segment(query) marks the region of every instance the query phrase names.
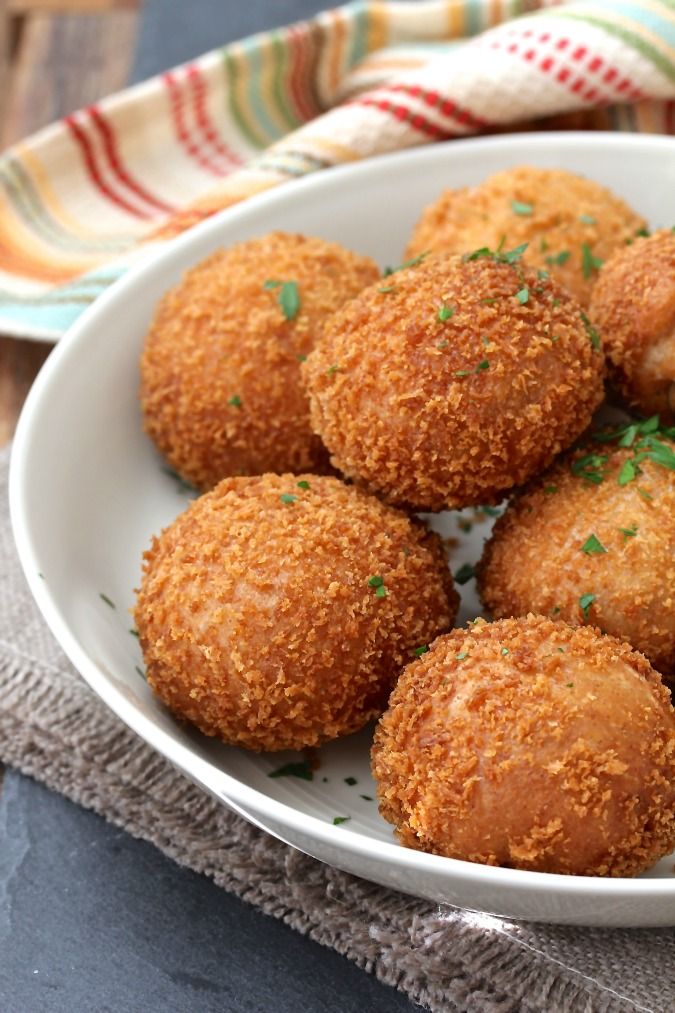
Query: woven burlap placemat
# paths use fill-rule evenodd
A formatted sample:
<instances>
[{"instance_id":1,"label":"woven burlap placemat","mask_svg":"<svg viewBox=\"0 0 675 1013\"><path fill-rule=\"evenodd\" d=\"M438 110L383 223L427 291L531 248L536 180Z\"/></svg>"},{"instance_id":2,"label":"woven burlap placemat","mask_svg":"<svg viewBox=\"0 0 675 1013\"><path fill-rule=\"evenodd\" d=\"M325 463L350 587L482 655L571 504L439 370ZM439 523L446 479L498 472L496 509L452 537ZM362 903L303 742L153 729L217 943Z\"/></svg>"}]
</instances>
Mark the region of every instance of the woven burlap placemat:
<instances>
[{"instance_id":1,"label":"woven burlap placemat","mask_svg":"<svg viewBox=\"0 0 675 1013\"><path fill-rule=\"evenodd\" d=\"M664 1013L675 1010L675 932L671 930L604 930L524 924L475 915L402 895L330 868L268 836L208 797L141 741L104 706L72 668L44 624L25 583L11 533L7 501L8 451L0 453L0 760L157 847L174 860L212 878L215 883L322 944L331 947L433 1011L480 1011L486 1013L643 1010Z\"/></svg>"}]
</instances>

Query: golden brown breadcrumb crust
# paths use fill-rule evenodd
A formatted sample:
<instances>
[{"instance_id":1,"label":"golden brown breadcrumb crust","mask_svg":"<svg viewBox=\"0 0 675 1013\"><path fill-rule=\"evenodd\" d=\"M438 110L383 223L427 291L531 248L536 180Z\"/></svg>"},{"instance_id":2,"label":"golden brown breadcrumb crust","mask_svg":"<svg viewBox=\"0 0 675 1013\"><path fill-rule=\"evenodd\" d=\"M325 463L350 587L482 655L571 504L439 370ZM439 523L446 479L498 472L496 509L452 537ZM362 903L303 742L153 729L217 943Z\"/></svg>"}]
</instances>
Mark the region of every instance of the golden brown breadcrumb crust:
<instances>
[{"instance_id":1,"label":"golden brown breadcrumb crust","mask_svg":"<svg viewBox=\"0 0 675 1013\"><path fill-rule=\"evenodd\" d=\"M535 871L583 875L632 876L646 869L675 846L675 716L667 690L646 660L627 645L590 627L576 629L532 615L490 624L481 621L437 639L428 652L403 671L376 731L372 757L382 816L395 825L401 844L454 858Z\"/></svg>"},{"instance_id":2,"label":"golden brown breadcrumb crust","mask_svg":"<svg viewBox=\"0 0 675 1013\"><path fill-rule=\"evenodd\" d=\"M623 486L617 483L623 465L636 451L593 442L564 458L516 497L495 525L478 568L478 587L484 606L497 618L538 612L577 626L587 621L626 641L645 654L663 676L675 677L675 472L648 459L640 461L641 474ZM605 476L599 485L573 473L572 466L590 454L605 456L589 469ZM595 596L584 614L579 598L591 594ZM594 535L600 545L591 544L591 553L582 549Z\"/></svg>"},{"instance_id":3,"label":"golden brown breadcrumb crust","mask_svg":"<svg viewBox=\"0 0 675 1013\"><path fill-rule=\"evenodd\" d=\"M648 415L660 414L663 422L675 422L675 231L662 230L647 238L639 238L632 244L614 254L601 270L592 296L590 314L602 335L613 381L629 403Z\"/></svg>"},{"instance_id":4,"label":"golden brown breadcrumb crust","mask_svg":"<svg viewBox=\"0 0 675 1013\"><path fill-rule=\"evenodd\" d=\"M529 244L523 259L534 266L550 270L586 308L597 276L597 260L605 260L647 224L627 204L599 184L563 170L520 166L491 175L477 186L446 191L426 209L414 230L406 255L412 257L426 250L462 253L486 246L496 248L502 241L508 250L525 242Z\"/></svg>"},{"instance_id":5,"label":"golden brown breadcrumb crust","mask_svg":"<svg viewBox=\"0 0 675 1013\"><path fill-rule=\"evenodd\" d=\"M190 721L207 734L256 750L300 749L355 731L381 712L400 669L413 655L414 649L452 626L459 604L439 538L420 523L336 479L309 475L267 475L257 478L226 478L211 492L194 501L154 542L144 558L144 573L134 612L150 685L175 714Z\"/></svg>"},{"instance_id":6,"label":"golden brown breadcrumb crust","mask_svg":"<svg viewBox=\"0 0 675 1013\"><path fill-rule=\"evenodd\" d=\"M145 430L178 473L199 488L208 489L226 475L326 469L327 456L318 437L310 431L307 399L300 386L299 364L316 342L324 319L378 276L378 269L372 259L355 255L337 244L294 234L276 232L218 251L196 266L161 300L145 342L141 363L141 400ZM280 304L281 286L264 288L265 281L295 282L301 303L297 314L288 320Z\"/></svg>"},{"instance_id":7,"label":"golden brown breadcrumb crust","mask_svg":"<svg viewBox=\"0 0 675 1013\"><path fill-rule=\"evenodd\" d=\"M576 300L554 282L531 269L487 259L466 261L457 256L431 256L418 265L399 271L364 291L327 322L322 340L302 367L309 394L312 425L331 453L331 462L347 475L393 503L430 511L499 501L504 492L543 468L584 430L602 397L603 355L594 345Z\"/></svg>"}]
</instances>

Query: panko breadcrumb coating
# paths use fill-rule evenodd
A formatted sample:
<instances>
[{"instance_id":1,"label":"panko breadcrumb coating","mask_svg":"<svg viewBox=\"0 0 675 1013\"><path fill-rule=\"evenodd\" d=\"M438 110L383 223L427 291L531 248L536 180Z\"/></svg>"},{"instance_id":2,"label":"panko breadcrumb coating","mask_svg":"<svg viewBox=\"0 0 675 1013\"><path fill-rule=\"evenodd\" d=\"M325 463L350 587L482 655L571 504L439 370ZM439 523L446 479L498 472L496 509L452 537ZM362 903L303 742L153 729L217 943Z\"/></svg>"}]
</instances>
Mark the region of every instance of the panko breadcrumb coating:
<instances>
[{"instance_id":1,"label":"panko breadcrumb coating","mask_svg":"<svg viewBox=\"0 0 675 1013\"><path fill-rule=\"evenodd\" d=\"M629 404L648 415L660 414L662 421L675 421L675 231L662 230L647 238L639 238L631 245L617 252L603 267L594 288L589 313L601 333L613 380Z\"/></svg>"},{"instance_id":2,"label":"panko breadcrumb coating","mask_svg":"<svg viewBox=\"0 0 675 1013\"><path fill-rule=\"evenodd\" d=\"M324 319L378 276L378 268L370 258L358 256L337 244L299 235L275 232L217 252L186 273L181 282L162 298L145 341L141 362L141 401L145 430L179 475L202 490L210 488L225 476L325 469L328 459L320 440L310 431L307 399L300 386L299 367L317 339Z\"/></svg>"},{"instance_id":3,"label":"panko breadcrumb coating","mask_svg":"<svg viewBox=\"0 0 675 1013\"><path fill-rule=\"evenodd\" d=\"M418 646L451 627L459 604L439 538L420 523L336 479L309 475L227 479L190 505L154 542L144 558L144 575L134 611L150 685L175 714L190 721L207 734L255 750L302 749L357 730L382 711L395 678Z\"/></svg>"},{"instance_id":4,"label":"panko breadcrumb coating","mask_svg":"<svg viewBox=\"0 0 675 1013\"><path fill-rule=\"evenodd\" d=\"M440 638L402 674L377 729L372 757L382 816L394 825L402 845L458 859L527 870L578 875L632 876L648 868L675 846L675 715L667 691L646 659L626 645L591 628L574 629L538 615L487 624L484 620Z\"/></svg>"},{"instance_id":5,"label":"panko breadcrumb coating","mask_svg":"<svg viewBox=\"0 0 675 1013\"><path fill-rule=\"evenodd\" d=\"M426 209L415 228L406 255L415 256L426 250L460 253L484 246L495 248L501 241L509 248L528 243L524 259L528 264L551 271L586 308L601 263L645 227L646 222L622 200L600 184L563 170L522 166L505 170L490 176L477 186L446 191Z\"/></svg>"},{"instance_id":6,"label":"panko breadcrumb coating","mask_svg":"<svg viewBox=\"0 0 675 1013\"><path fill-rule=\"evenodd\" d=\"M327 322L322 340L302 367L310 397L312 425L331 453L331 462L347 475L393 503L427 511L497 502L510 488L542 469L583 431L602 398L603 357L597 335L575 300L549 277L521 265L515 251L470 259L453 256L432 256L367 288Z\"/></svg>"},{"instance_id":7,"label":"panko breadcrumb coating","mask_svg":"<svg viewBox=\"0 0 675 1013\"><path fill-rule=\"evenodd\" d=\"M647 437L636 434L631 448L620 448L614 443L591 443L563 459L515 498L495 525L478 569L478 589L485 606L496 618L538 612L577 626L589 622L626 641L645 654L663 676L675 677L675 469L675 444L659 432Z\"/></svg>"}]
</instances>

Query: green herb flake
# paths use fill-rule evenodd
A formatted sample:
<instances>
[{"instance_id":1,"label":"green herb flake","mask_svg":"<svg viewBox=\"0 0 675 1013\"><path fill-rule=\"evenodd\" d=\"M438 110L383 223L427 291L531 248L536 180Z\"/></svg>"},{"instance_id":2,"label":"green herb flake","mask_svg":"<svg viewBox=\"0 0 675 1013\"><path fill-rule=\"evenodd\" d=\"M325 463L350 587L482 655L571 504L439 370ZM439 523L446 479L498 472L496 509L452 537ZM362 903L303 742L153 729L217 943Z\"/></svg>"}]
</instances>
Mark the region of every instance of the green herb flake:
<instances>
[{"instance_id":1,"label":"green herb flake","mask_svg":"<svg viewBox=\"0 0 675 1013\"><path fill-rule=\"evenodd\" d=\"M633 525L629 528L621 528L617 529L624 535L624 538L635 537L637 534L638 529L636 525Z\"/></svg>"},{"instance_id":2,"label":"green herb flake","mask_svg":"<svg viewBox=\"0 0 675 1013\"><path fill-rule=\"evenodd\" d=\"M388 277L392 274L405 269L415 267L422 263L424 259L428 256L431 251L424 251L417 256L395 267L385 267L383 273L383 277Z\"/></svg>"},{"instance_id":3,"label":"green herb flake","mask_svg":"<svg viewBox=\"0 0 675 1013\"><path fill-rule=\"evenodd\" d=\"M619 472L618 481L619 486L624 486L635 480L638 474L638 470L634 461L629 458L623 464Z\"/></svg>"},{"instance_id":4,"label":"green herb flake","mask_svg":"<svg viewBox=\"0 0 675 1013\"><path fill-rule=\"evenodd\" d=\"M383 584L375 589L375 595L379 598L383 598L388 596L388 592L387 588Z\"/></svg>"},{"instance_id":5,"label":"green herb flake","mask_svg":"<svg viewBox=\"0 0 675 1013\"><path fill-rule=\"evenodd\" d=\"M296 357L299 362L305 362L307 359L307 355L303 354L298 354Z\"/></svg>"},{"instance_id":6,"label":"green herb flake","mask_svg":"<svg viewBox=\"0 0 675 1013\"><path fill-rule=\"evenodd\" d=\"M117 609L115 604L104 592L99 592L99 596L103 602L107 604L111 609Z\"/></svg>"},{"instance_id":7,"label":"green herb flake","mask_svg":"<svg viewBox=\"0 0 675 1013\"><path fill-rule=\"evenodd\" d=\"M569 259L571 255L570 251L564 250L554 255L550 255L545 258L547 264L551 266L563 266Z\"/></svg>"},{"instance_id":8,"label":"green herb flake","mask_svg":"<svg viewBox=\"0 0 675 1013\"><path fill-rule=\"evenodd\" d=\"M233 407L240 408L242 405L242 398L238 395L234 395L228 399L227 404Z\"/></svg>"},{"instance_id":9,"label":"green herb flake","mask_svg":"<svg viewBox=\"0 0 675 1013\"><path fill-rule=\"evenodd\" d=\"M382 294L388 294L397 290L397 286L393 285L389 285L391 286L386 286L378 288L378 292Z\"/></svg>"},{"instance_id":10,"label":"green herb flake","mask_svg":"<svg viewBox=\"0 0 675 1013\"><path fill-rule=\"evenodd\" d=\"M551 304L552 308L555 308L561 305L561 300L556 298L552 300Z\"/></svg>"},{"instance_id":11,"label":"green herb flake","mask_svg":"<svg viewBox=\"0 0 675 1013\"><path fill-rule=\"evenodd\" d=\"M366 801L372 802L375 799L371 796L366 794L360 794L360 798Z\"/></svg>"},{"instance_id":12,"label":"green herb flake","mask_svg":"<svg viewBox=\"0 0 675 1013\"><path fill-rule=\"evenodd\" d=\"M502 647L500 652L502 656L508 656L510 652L508 648L504 647Z\"/></svg>"},{"instance_id":13,"label":"green herb flake","mask_svg":"<svg viewBox=\"0 0 675 1013\"><path fill-rule=\"evenodd\" d=\"M563 647L558 647L557 650L560 653L566 653L566 649Z\"/></svg>"},{"instance_id":14,"label":"green herb flake","mask_svg":"<svg viewBox=\"0 0 675 1013\"><path fill-rule=\"evenodd\" d=\"M516 215L523 216L531 216L534 210L533 205L515 200L511 201L511 209Z\"/></svg>"},{"instance_id":15,"label":"green herb flake","mask_svg":"<svg viewBox=\"0 0 675 1013\"><path fill-rule=\"evenodd\" d=\"M524 305L528 303L530 296L530 292L528 287L524 286L517 292L515 296L519 304Z\"/></svg>"},{"instance_id":16,"label":"green herb flake","mask_svg":"<svg viewBox=\"0 0 675 1013\"><path fill-rule=\"evenodd\" d=\"M463 255L462 259L466 262L486 258L493 259L495 262L513 265L519 261L526 250L529 244L526 242L510 251L502 252L502 247L504 240L502 239L497 250L493 250L488 247L482 247L469 254Z\"/></svg>"},{"instance_id":17,"label":"green herb flake","mask_svg":"<svg viewBox=\"0 0 675 1013\"><path fill-rule=\"evenodd\" d=\"M582 478L587 482L593 484L600 484L604 481L605 475L604 467L607 463L608 459L608 455L604 454L589 453L573 461L571 465L571 470L574 475Z\"/></svg>"},{"instance_id":18,"label":"green herb flake","mask_svg":"<svg viewBox=\"0 0 675 1013\"><path fill-rule=\"evenodd\" d=\"M551 611L551 615L556 615L560 614L561 610L561 606L555 605Z\"/></svg>"},{"instance_id":19,"label":"green herb flake","mask_svg":"<svg viewBox=\"0 0 675 1013\"><path fill-rule=\"evenodd\" d=\"M546 485L543 490L545 494L550 495L554 494L558 492L558 486L554 485Z\"/></svg>"},{"instance_id":20,"label":"green herb flake","mask_svg":"<svg viewBox=\"0 0 675 1013\"><path fill-rule=\"evenodd\" d=\"M601 348L601 339L598 332L591 322L587 315L582 311L580 311L580 315L588 336L591 342L592 347L597 350Z\"/></svg>"},{"instance_id":21,"label":"green herb flake","mask_svg":"<svg viewBox=\"0 0 675 1013\"><path fill-rule=\"evenodd\" d=\"M468 533L472 530L473 526L472 522L465 518L461 517L457 519L457 524L461 531Z\"/></svg>"},{"instance_id":22,"label":"green herb flake","mask_svg":"<svg viewBox=\"0 0 675 1013\"><path fill-rule=\"evenodd\" d=\"M584 620L588 620L590 607L597 597L595 594L584 594L579 599L578 603L584 617Z\"/></svg>"},{"instance_id":23,"label":"green herb flake","mask_svg":"<svg viewBox=\"0 0 675 1013\"><path fill-rule=\"evenodd\" d=\"M139 675L145 680L147 679L146 673L137 665L135 667L134 665L136 673Z\"/></svg>"},{"instance_id":24,"label":"green herb flake","mask_svg":"<svg viewBox=\"0 0 675 1013\"><path fill-rule=\"evenodd\" d=\"M455 655L456 660L460 661L464 660L468 657L469 653L468 651L464 650L462 651L461 651Z\"/></svg>"},{"instance_id":25,"label":"green herb flake","mask_svg":"<svg viewBox=\"0 0 675 1013\"><path fill-rule=\"evenodd\" d=\"M137 638L141 637L140 636L138 629L134 628L130 628L128 632L133 636Z\"/></svg>"},{"instance_id":26,"label":"green herb flake","mask_svg":"<svg viewBox=\"0 0 675 1013\"><path fill-rule=\"evenodd\" d=\"M293 320L299 312L301 304L298 285L296 281L285 281L281 286L278 298L279 305L286 320Z\"/></svg>"},{"instance_id":27,"label":"green herb flake","mask_svg":"<svg viewBox=\"0 0 675 1013\"><path fill-rule=\"evenodd\" d=\"M547 280L550 278L550 274L547 270L539 269L537 271L537 276L539 280Z\"/></svg>"},{"instance_id":28,"label":"green herb flake","mask_svg":"<svg viewBox=\"0 0 675 1013\"><path fill-rule=\"evenodd\" d=\"M314 775L312 770L307 761L302 761L298 762L290 762L269 773L269 778L294 777L308 781L313 781Z\"/></svg>"},{"instance_id":29,"label":"green herb flake","mask_svg":"<svg viewBox=\"0 0 675 1013\"><path fill-rule=\"evenodd\" d=\"M465 563L459 568L454 575L454 579L458 584L463 585L465 584L475 576L475 569L473 565L469 563Z\"/></svg>"},{"instance_id":30,"label":"green herb flake","mask_svg":"<svg viewBox=\"0 0 675 1013\"><path fill-rule=\"evenodd\" d=\"M369 577L367 582L370 587L377 588L383 586L384 580L381 575L374 575Z\"/></svg>"},{"instance_id":31,"label":"green herb flake","mask_svg":"<svg viewBox=\"0 0 675 1013\"><path fill-rule=\"evenodd\" d=\"M604 261L593 254L588 244L584 243L581 247L582 255L582 272L585 279L590 278L593 272L599 270L603 265Z\"/></svg>"},{"instance_id":32,"label":"green herb flake","mask_svg":"<svg viewBox=\"0 0 675 1013\"><path fill-rule=\"evenodd\" d=\"M642 487L638 486L637 489L638 494L644 499L648 501L653 501L653 497L647 490Z\"/></svg>"},{"instance_id":33,"label":"green herb flake","mask_svg":"<svg viewBox=\"0 0 675 1013\"><path fill-rule=\"evenodd\" d=\"M280 495L280 501L285 504L293 504L297 500L297 496L291 494L285 493Z\"/></svg>"},{"instance_id":34,"label":"green herb flake","mask_svg":"<svg viewBox=\"0 0 675 1013\"><path fill-rule=\"evenodd\" d=\"M282 285L282 281L269 279L263 282L263 290L272 290L278 288Z\"/></svg>"},{"instance_id":35,"label":"green herb flake","mask_svg":"<svg viewBox=\"0 0 675 1013\"><path fill-rule=\"evenodd\" d=\"M338 826L348 821L352 818L348 816L335 816L333 819L333 825Z\"/></svg>"},{"instance_id":36,"label":"green herb flake","mask_svg":"<svg viewBox=\"0 0 675 1013\"><path fill-rule=\"evenodd\" d=\"M340 366L337 364L332 364L326 371L326 376L332 376L340 370Z\"/></svg>"},{"instance_id":37,"label":"green herb flake","mask_svg":"<svg viewBox=\"0 0 675 1013\"><path fill-rule=\"evenodd\" d=\"M358 782L357 778L356 778L352 776L344 777L344 781L347 785L352 786L356 785Z\"/></svg>"},{"instance_id":38,"label":"green herb flake","mask_svg":"<svg viewBox=\"0 0 675 1013\"><path fill-rule=\"evenodd\" d=\"M476 373L489 369L490 365L489 360L485 359L479 362L476 368Z\"/></svg>"},{"instance_id":39,"label":"green herb flake","mask_svg":"<svg viewBox=\"0 0 675 1013\"><path fill-rule=\"evenodd\" d=\"M441 341L436 345L437 349L442 350L448 347L449 343L449 342L445 339Z\"/></svg>"},{"instance_id":40,"label":"green herb flake","mask_svg":"<svg viewBox=\"0 0 675 1013\"><path fill-rule=\"evenodd\" d=\"M579 215L579 221L583 224L591 225L596 224L596 219L592 215L583 213Z\"/></svg>"},{"instance_id":41,"label":"green herb flake","mask_svg":"<svg viewBox=\"0 0 675 1013\"><path fill-rule=\"evenodd\" d=\"M455 312L456 307L447 305L443 303L438 310L437 317L440 322L445 322L450 319L451 319Z\"/></svg>"},{"instance_id":42,"label":"green herb flake","mask_svg":"<svg viewBox=\"0 0 675 1013\"><path fill-rule=\"evenodd\" d=\"M472 371L466 370L458 370L454 372L454 376L457 377L465 377L470 375Z\"/></svg>"},{"instance_id":43,"label":"green herb flake","mask_svg":"<svg viewBox=\"0 0 675 1013\"><path fill-rule=\"evenodd\" d=\"M568 688L574 688L574 683L570 682L571 683L567 683L566 686Z\"/></svg>"},{"instance_id":44,"label":"green herb flake","mask_svg":"<svg viewBox=\"0 0 675 1013\"><path fill-rule=\"evenodd\" d=\"M429 651L429 646L425 644L417 647L413 650L413 654L417 657L421 657L421 656Z\"/></svg>"},{"instance_id":45,"label":"green herb flake","mask_svg":"<svg viewBox=\"0 0 675 1013\"><path fill-rule=\"evenodd\" d=\"M581 551L588 555L603 554L608 550L604 547L595 534L591 534L581 548Z\"/></svg>"},{"instance_id":46,"label":"green herb flake","mask_svg":"<svg viewBox=\"0 0 675 1013\"><path fill-rule=\"evenodd\" d=\"M478 512L494 518L499 517L501 513L500 509L496 507L488 506L481 506L477 508Z\"/></svg>"}]
</instances>

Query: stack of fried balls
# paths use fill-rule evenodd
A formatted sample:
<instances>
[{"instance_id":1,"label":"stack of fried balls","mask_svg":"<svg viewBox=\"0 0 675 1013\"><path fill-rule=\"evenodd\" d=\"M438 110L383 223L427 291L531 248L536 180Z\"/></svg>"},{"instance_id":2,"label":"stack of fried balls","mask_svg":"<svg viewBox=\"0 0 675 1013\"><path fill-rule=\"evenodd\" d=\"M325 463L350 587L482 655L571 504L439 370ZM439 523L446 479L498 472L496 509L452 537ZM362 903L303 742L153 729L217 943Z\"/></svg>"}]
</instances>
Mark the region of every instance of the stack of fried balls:
<instances>
[{"instance_id":1,"label":"stack of fried balls","mask_svg":"<svg viewBox=\"0 0 675 1013\"><path fill-rule=\"evenodd\" d=\"M134 613L150 686L175 715L229 744L260 751L309 749L377 720L371 761L381 810L403 845L456 859L527 870L580 875L631 876L646 870L675 847L675 716L668 685L675 682L675 231L655 231L617 196L590 180L562 171L523 166L498 173L471 188L447 191L421 215L400 268L383 275L371 259L319 238L276 232L236 244L196 265L160 302L142 348L140 396L145 430L172 469L200 493L147 550ZM497 506L509 497L474 570L486 615L454 629L459 603L443 541L417 514ZM593 417L605 400L605 379L614 413L609 425Z\"/></svg>"}]
</instances>

